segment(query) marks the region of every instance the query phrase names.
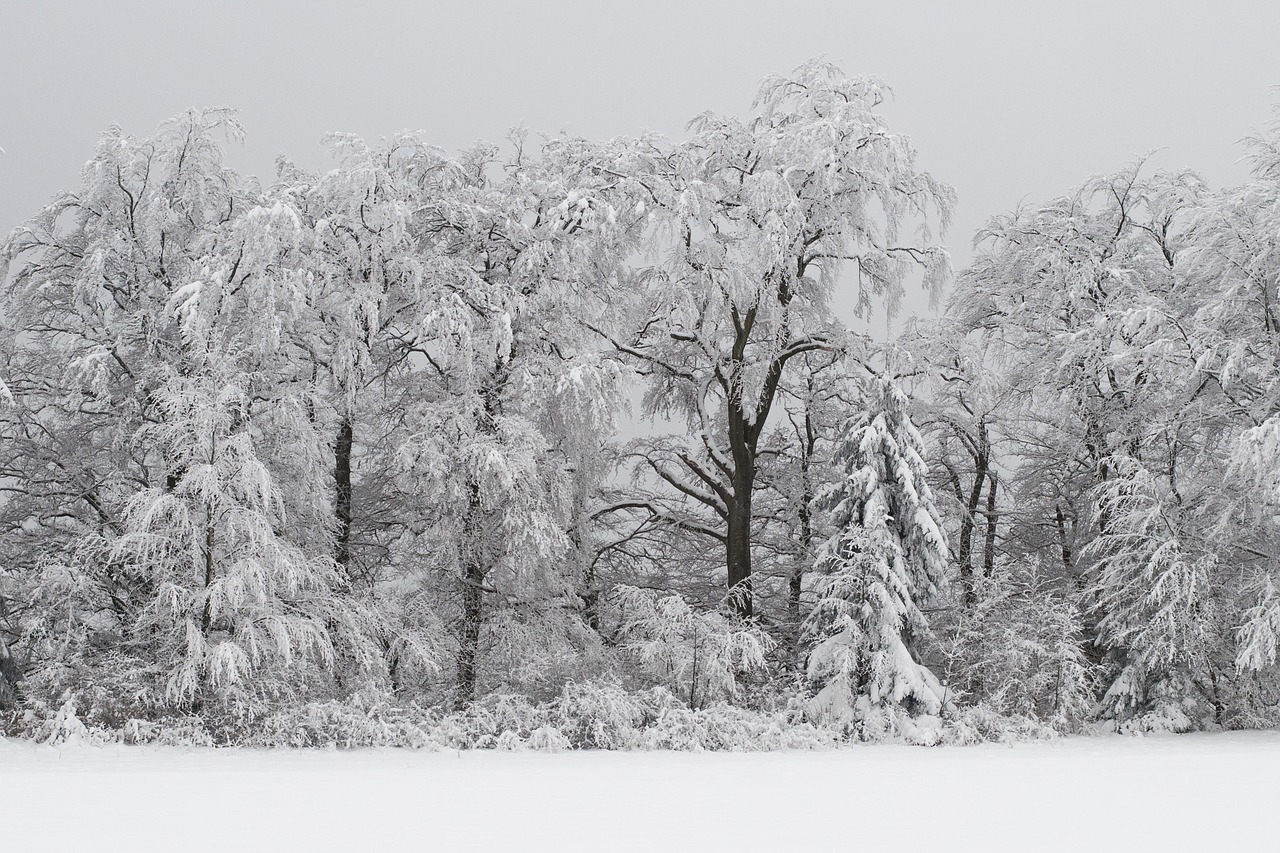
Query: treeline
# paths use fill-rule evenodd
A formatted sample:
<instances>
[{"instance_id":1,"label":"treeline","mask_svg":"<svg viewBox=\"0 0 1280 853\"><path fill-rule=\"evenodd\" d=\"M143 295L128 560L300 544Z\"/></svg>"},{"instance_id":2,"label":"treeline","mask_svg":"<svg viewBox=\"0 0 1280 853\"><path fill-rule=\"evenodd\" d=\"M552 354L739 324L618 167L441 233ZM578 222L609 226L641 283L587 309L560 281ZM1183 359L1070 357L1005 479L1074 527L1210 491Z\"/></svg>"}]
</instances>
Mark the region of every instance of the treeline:
<instances>
[{"instance_id":1,"label":"treeline","mask_svg":"<svg viewBox=\"0 0 1280 853\"><path fill-rule=\"evenodd\" d=\"M916 166L914 149L876 114L884 86L817 62L763 82L749 119L699 115L682 143L658 138L510 140L450 155L409 134L371 145L349 134L328 137L336 167L315 175L282 158L268 187L225 166L222 146L242 133L232 112L189 110L140 140L114 127L104 134L75 191L61 194L4 242L0 345L0 701L7 732L51 739L74 733L187 742L709 747L792 746L897 736L928 743L1104 725L1137 730L1275 725L1280 536L1280 156L1273 136L1251 142L1255 179L1237 190L1213 191L1191 173L1144 175L1140 165L1090 182L1062 199L991 220L971 267L954 278L940 240L955 194ZM851 332L831 310L833 293L861 314L895 308L908 286L942 295L951 283L944 318L916 323L892 345Z\"/></svg>"}]
</instances>

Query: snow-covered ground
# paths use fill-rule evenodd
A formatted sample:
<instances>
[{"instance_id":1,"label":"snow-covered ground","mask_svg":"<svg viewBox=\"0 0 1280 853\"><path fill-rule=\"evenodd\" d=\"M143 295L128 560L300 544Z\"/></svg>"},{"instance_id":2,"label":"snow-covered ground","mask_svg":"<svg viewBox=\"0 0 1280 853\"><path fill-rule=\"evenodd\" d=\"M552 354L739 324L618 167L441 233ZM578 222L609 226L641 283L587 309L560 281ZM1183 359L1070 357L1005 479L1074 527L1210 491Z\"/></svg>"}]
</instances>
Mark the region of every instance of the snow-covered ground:
<instances>
[{"instance_id":1,"label":"snow-covered ground","mask_svg":"<svg viewBox=\"0 0 1280 853\"><path fill-rule=\"evenodd\" d=\"M1076 738L1050 743L959 748L866 746L831 752L750 754L598 753L259 752L80 746L56 748L0 739L0 850L24 851L383 850L484 851L887 850L1255 851L1280 849L1280 732L1252 732L1139 738Z\"/></svg>"}]
</instances>

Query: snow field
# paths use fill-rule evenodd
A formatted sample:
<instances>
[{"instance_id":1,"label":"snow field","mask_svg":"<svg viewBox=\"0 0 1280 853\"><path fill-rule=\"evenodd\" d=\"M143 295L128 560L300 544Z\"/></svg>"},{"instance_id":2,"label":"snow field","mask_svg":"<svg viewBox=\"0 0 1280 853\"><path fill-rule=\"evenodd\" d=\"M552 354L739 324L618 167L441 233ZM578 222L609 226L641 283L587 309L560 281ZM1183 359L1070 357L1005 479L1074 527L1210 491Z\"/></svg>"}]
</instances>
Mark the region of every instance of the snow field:
<instances>
[{"instance_id":1,"label":"snow field","mask_svg":"<svg viewBox=\"0 0 1280 853\"><path fill-rule=\"evenodd\" d=\"M1280 787L1280 732L1237 732L1140 738L1082 737L1047 743L933 748L873 745L824 752L736 754L566 752L557 754L489 752L184 750L152 747L51 747L0 739L0 804L5 851L396 851L797 851L818 850L1219 851L1280 849L1275 796Z\"/></svg>"}]
</instances>

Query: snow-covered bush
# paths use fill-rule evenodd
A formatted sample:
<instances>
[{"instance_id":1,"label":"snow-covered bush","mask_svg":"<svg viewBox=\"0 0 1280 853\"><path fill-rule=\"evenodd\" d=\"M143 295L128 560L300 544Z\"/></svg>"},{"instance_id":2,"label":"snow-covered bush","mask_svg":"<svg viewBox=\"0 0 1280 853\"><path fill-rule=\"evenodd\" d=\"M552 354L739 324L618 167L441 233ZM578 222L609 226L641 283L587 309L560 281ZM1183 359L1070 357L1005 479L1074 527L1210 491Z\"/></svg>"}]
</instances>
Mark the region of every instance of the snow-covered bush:
<instances>
[{"instance_id":1,"label":"snow-covered bush","mask_svg":"<svg viewBox=\"0 0 1280 853\"><path fill-rule=\"evenodd\" d=\"M521 694L495 693L486 696L450 714L441 721L439 733L448 738L447 745L458 748L493 749L514 749L535 731L548 725L549 715L546 707L537 705Z\"/></svg>"},{"instance_id":2,"label":"snow-covered bush","mask_svg":"<svg viewBox=\"0 0 1280 853\"><path fill-rule=\"evenodd\" d=\"M254 745L273 747L327 747L348 748L397 746L401 747L422 748L436 745L432 730L433 716L414 707L402 708L390 704L386 696L357 694L345 700L332 700L310 703L278 712L263 720L258 730L249 737L248 742Z\"/></svg>"},{"instance_id":3,"label":"snow-covered bush","mask_svg":"<svg viewBox=\"0 0 1280 853\"><path fill-rule=\"evenodd\" d=\"M820 728L800 718L800 714L760 711L738 707L724 703L716 703L696 710L680 707L665 708L643 735L643 748L691 751L762 751L782 749L811 749L828 748L839 744L842 740L836 731Z\"/></svg>"},{"instance_id":4,"label":"snow-covered bush","mask_svg":"<svg viewBox=\"0 0 1280 853\"><path fill-rule=\"evenodd\" d=\"M616 682L573 683L566 685L562 694L552 705L554 724L575 748L632 749L640 746L640 731L664 709L680 703L664 689L656 688L643 692L629 692Z\"/></svg>"},{"instance_id":5,"label":"snow-covered bush","mask_svg":"<svg viewBox=\"0 0 1280 853\"><path fill-rule=\"evenodd\" d=\"M763 673L767 668L766 657L777 643L757 626L714 611L698 611L678 595L665 595L625 585L616 587L614 598L619 614L618 642L623 650L634 658L643 672L667 686L695 709L713 700L738 696L741 676Z\"/></svg>"},{"instance_id":6,"label":"snow-covered bush","mask_svg":"<svg viewBox=\"0 0 1280 853\"><path fill-rule=\"evenodd\" d=\"M532 603L518 608L506 608L494 614L486 627L482 669L485 676L481 682L485 689L500 692L519 692L534 701L552 700L569 683L596 680L614 672L616 667L615 656L605 647L602 637L583 622L580 614L562 599Z\"/></svg>"},{"instance_id":7,"label":"snow-covered bush","mask_svg":"<svg viewBox=\"0 0 1280 853\"><path fill-rule=\"evenodd\" d=\"M951 745L966 745L982 743L1024 742L1050 739L1060 735L1059 730L1035 718L1013 714L981 701L973 705L959 706L946 717L944 732L944 743Z\"/></svg>"}]
</instances>

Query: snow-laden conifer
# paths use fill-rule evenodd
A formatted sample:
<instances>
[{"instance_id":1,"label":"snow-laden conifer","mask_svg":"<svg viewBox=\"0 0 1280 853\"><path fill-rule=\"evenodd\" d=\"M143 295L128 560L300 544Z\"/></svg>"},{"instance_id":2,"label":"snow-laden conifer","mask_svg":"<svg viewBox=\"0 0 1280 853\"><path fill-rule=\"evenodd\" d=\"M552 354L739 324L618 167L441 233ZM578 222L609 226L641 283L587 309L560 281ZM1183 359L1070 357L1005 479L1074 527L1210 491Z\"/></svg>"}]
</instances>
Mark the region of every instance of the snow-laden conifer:
<instances>
[{"instance_id":1,"label":"snow-laden conifer","mask_svg":"<svg viewBox=\"0 0 1280 853\"><path fill-rule=\"evenodd\" d=\"M821 497L837 532L822 546L818 556L818 601L807 623L815 644L809 658L808 676L818 689L811 706L816 715L852 723L868 719L875 710L899 708L911 714L938 714L945 701L944 687L920 658L920 642L929 635L929 624L921 608L938 593L948 552L921 455L922 441L909 416L907 396L889 376L874 377L867 412L849 419L836 445L835 459L844 474Z\"/></svg>"}]
</instances>

